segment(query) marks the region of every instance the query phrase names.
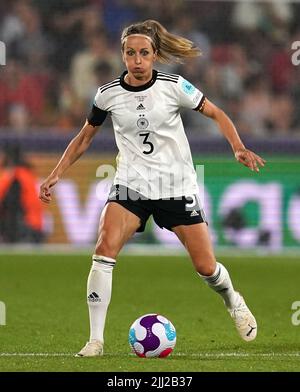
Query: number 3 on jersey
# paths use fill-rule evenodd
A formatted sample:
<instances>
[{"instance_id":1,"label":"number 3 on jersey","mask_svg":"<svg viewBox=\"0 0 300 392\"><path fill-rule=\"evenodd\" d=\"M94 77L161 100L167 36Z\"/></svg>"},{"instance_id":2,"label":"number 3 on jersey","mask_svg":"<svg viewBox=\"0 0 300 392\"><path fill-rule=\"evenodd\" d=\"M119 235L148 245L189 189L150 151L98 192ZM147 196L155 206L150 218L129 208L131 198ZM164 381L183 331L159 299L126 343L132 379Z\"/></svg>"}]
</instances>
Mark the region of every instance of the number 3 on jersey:
<instances>
[{"instance_id":1,"label":"number 3 on jersey","mask_svg":"<svg viewBox=\"0 0 300 392\"><path fill-rule=\"evenodd\" d=\"M143 144L143 145L147 146L145 150L142 151L144 155L145 154L148 155L152 153L154 151L154 147L153 143L148 140L150 133L151 132L142 132L144 133L139 133L139 137L140 136L144 138L142 142Z\"/></svg>"}]
</instances>

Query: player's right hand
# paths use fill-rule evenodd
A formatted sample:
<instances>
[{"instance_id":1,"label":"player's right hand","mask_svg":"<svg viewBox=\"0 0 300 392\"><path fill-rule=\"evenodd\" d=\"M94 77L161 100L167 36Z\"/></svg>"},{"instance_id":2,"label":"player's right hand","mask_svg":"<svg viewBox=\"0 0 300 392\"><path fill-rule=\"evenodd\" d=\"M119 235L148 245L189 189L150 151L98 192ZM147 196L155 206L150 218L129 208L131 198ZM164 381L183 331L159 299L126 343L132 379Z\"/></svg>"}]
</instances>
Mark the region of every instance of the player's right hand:
<instances>
[{"instance_id":1,"label":"player's right hand","mask_svg":"<svg viewBox=\"0 0 300 392\"><path fill-rule=\"evenodd\" d=\"M50 189L57 183L59 178L56 176L50 176L41 184L40 188L39 199L48 204L50 203L52 199Z\"/></svg>"},{"instance_id":2,"label":"player's right hand","mask_svg":"<svg viewBox=\"0 0 300 392\"><path fill-rule=\"evenodd\" d=\"M262 166L261 167L265 166L266 160L265 160L256 154L252 151L245 148L234 151L236 152L235 153L235 157L237 161L241 163L245 166L249 168L253 171L259 172L259 166Z\"/></svg>"}]
</instances>

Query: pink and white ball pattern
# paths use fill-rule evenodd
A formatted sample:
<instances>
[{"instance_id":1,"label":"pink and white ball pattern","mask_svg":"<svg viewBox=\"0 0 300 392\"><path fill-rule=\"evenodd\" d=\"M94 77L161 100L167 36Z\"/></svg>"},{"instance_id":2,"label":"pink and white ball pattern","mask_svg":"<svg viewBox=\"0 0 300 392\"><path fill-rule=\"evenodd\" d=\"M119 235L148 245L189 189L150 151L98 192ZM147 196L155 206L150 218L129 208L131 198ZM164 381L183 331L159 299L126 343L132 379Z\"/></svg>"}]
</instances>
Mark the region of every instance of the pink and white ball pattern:
<instances>
[{"instance_id":1,"label":"pink and white ball pattern","mask_svg":"<svg viewBox=\"0 0 300 392\"><path fill-rule=\"evenodd\" d=\"M135 321L130 328L129 333L129 343L134 353L140 357L166 357L172 352L176 344L176 331L174 325L164 316L157 314L148 314L143 316L142 316Z\"/></svg>"}]
</instances>

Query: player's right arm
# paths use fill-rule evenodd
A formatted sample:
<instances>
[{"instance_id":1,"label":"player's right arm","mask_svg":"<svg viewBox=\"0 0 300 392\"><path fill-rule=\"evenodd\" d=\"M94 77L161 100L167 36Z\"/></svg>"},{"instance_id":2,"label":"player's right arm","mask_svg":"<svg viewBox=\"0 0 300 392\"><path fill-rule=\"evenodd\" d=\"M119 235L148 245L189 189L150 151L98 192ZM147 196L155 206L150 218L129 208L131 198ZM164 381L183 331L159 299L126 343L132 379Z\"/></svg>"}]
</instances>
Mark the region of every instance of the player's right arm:
<instances>
[{"instance_id":1,"label":"player's right arm","mask_svg":"<svg viewBox=\"0 0 300 392\"><path fill-rule=\"evenodd\" d=\"M76 162L83 153L87 150L93 139L99 127L90 125L88 121L86 122L78 134L72 140L67 147L58 163L54 169L44 182L41 184L39 198L44 202L48 204L51 202L51 194L50 190L58 181L61 176L72 164Z\"/></svg>"}]
</instances>

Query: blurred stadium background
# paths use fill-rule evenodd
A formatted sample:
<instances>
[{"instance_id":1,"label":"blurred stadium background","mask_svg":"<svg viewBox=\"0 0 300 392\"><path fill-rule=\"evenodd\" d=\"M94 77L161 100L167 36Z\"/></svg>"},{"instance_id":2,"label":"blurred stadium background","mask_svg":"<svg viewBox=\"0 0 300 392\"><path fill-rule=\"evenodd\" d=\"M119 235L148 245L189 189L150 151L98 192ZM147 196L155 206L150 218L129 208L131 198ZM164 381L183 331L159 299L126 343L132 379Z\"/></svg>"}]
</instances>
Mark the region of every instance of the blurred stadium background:
<instances>
[{"instance_id":1,"label":"blurred stadium background","mask_svg":"<svg viewBox=\"0 0 300 392\"><path fill-rule=\"evenodd\" d=\"M49 208L38 208L33 194L28 195L27 185L36 181L36 185L47 176L71 139L80 129L90 108L98 86L119 75L123 70L120 53L120 32L124 26L134 21L152 18L158 20L173 32L189 38L204 51L202 57L182 65L168 66L157 65L158 69L181 74L202 90L206 96L226 111L234 122L246 145L268 160L268 164L258 175L235 163L229 147L212 122L197 113L183 110L182 114L196 165L204 165L205 178L204 201L213 240L217 250L245 250L275 252L298 251L300 242L300 67L292 64L292 43L300 40L300 3L290 1L247 1L121 0L56 0L46 1L15 0L8 2L0 1L0 39L6 46L6 64L0 67L0 146L2 150L2 165L0 171L0 241L2 247L20 244L59 245L72 250L92 249L97 236L98 219L109 189L100 172L103 164L115 165L116 149L110 119L106 121L87 154L67 173L54 190L54 201ZM146 232L137 236L128 244L131 251L141 249L152 244L160 252L167 249L177 252L181 249L174 235L160 229L149 222ZM19 207L15 207L16 199L5 197L8 187L7 160L14 161L18 167L25 161L31 165L33 175L25 174L21 181ZM24 221L32 230L29 236L24 230ZM24 158L16 153L16 145L20 146Z\"/></svg>"}]
</instances>

